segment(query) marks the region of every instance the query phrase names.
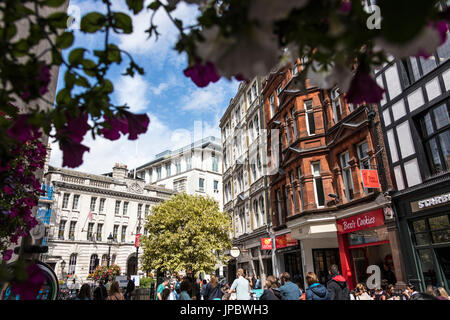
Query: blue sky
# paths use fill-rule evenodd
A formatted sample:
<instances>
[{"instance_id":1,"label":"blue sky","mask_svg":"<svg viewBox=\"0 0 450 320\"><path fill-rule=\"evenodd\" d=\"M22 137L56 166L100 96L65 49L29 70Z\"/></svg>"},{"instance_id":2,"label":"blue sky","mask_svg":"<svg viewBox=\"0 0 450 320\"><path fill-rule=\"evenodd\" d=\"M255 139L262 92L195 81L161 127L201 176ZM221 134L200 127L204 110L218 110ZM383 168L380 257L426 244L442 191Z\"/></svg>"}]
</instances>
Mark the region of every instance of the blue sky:
<instances>
[{"instance_id":1,"label":"blue sky","mask_svg":"<svg viewBox=\"0 0 450 320\"><path fill-rule=\"evenodd\" d=\"M158 30L161 34L157 41L153 38L147 39L148 35L144 31L150 24L151 11L144 11L135 17L126 7L124 0L115 0L113 10L126 12L133 17L134 34L113 36L109 41L132 54L135 60L145 71L145 76L135 75L134 78L121 76L128 65L128 59L124 55L122 65L114 67L108 75L116 88L112 98L116 104L128 104L133 112L149 114L151 124L146 134L139 137L138 142L130 141L125 137L113 142L99 137L93 141L89 132L82 143L91 148L90 153L85 153L84 162L77 170L92 173L102 173L110 171L113 165L118 162L127 164L129 169L153 159L156 154L168 149L178 148L190 143L201 135L205 137L211 135L220 136L219 122L231 99L237 91L238 82L223 79L205 88L199 88L188 78L184 76L183 71L187 66L186 54L179 55L173 48L177 38L177 31L163 11L157 13L154 23L159 26ZM86 35L75 29L75 44L63 53L67 54L73 48L82 46L90 50L101 48L104 42L104 34ZM71 0L69 14L78 17L92 11L103 11L101 1L89 1ZM195 18L198 13L196 5L181 4L174 15L187 23L195 23ZM56 144L52 144L51 165L61 166L62 154ZM63 84L64 69L60 69L58 88ZM194 135L194 126L202 128L202 133L196 130Z\"/></svg>"}]
</instances>

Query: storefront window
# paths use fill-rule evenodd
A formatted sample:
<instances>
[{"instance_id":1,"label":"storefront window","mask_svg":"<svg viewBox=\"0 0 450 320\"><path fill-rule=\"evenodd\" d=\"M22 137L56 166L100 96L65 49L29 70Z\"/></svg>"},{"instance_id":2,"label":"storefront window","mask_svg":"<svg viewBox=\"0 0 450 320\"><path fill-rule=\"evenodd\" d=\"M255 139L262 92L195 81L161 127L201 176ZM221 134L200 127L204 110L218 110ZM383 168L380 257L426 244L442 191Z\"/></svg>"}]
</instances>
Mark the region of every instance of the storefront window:
<instances>
[{"instance_id":1,"label":"storefront window","mask_svg":"<svg viewBox=\"0 0 450 320\"><path fill-rule=\"evenodd\" d=\"M314 271L318 277L320 283L325 285L328 281L328 271L331 265L335 264L340 266L339 249L313 249L312 251L313 255Z\"/></svg>"},{"instance_id":2,"label":"storefront window","mask_svg":"<svg viewBox=\"0 0 450 320\"><path fill-rule=\"evenodd\" d=\"M427 245L432 243L435 244L446 243L450 242L450 227L449 218L448 214L438 216L426 219L417 220L412 223L412 227L414 234L415 241L415 245Z\"/></svg>"},{"instance_id":3,"label":"storefront window","mask_svg":"<svg viewBox=\"0 0 450 320\"><path fill-rule=\"evenodd\" d=\"M371 243L383 241L389 240L388 239L387 229L383 226L376 228L371 228L358 231L354 232L348 234L349 245L351 246Z\"/></svg>"},{"instance_id":4,"label":"storefront window","mask_svg":"<svg viewBox=\"0 0 450 320\"><path fill-rule=\"evenodd\" d=\"M419 258L421 263L421 267L424 280L426 285L436 285L437 281L435 266L433 260L433 254L431 249L424 249L422 250L418 250Z\"/></svg>"}]
</instances>

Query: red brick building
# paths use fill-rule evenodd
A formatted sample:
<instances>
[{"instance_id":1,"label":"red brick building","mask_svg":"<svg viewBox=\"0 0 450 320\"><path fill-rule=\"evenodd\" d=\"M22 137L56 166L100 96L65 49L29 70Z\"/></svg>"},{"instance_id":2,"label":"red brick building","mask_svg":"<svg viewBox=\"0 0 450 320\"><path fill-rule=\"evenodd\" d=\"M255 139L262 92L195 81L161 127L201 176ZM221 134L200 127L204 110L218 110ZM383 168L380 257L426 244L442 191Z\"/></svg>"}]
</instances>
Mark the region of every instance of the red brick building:
<instances>
[{"instance_id":1,"label":"red brick building","mask_svg":"<svg viewBox=\"0 0 450 320\"><path fill-rule=\"evenodd\" d=\"M271 173L270 186L272 228L276 241L283 236L300 242L290 241L290 246L276 250L278 271L287 271L297 278L302 278L306 272L314 271L322 282L326 282L328 268L335 263L339 265L350 286L367 281L366 268L370 265L382 266L385 261L390 265L398 280L404 280L394 219L384 219L390 212L390 197L384 195L392 186L384 150L378 115L365 106L354 106L347 104L339 89L325 90L312 86L306 80L306 91L296 89L296 78L301 67L299 59L296 66L279 69L268 75L263 85L264 119L267 131L268 159ZM380 188L363 188L361 169L375 169L379 172ZM342 230L340 223L350 227L352 218L358 227ZM358 220L372 222L360 227Z\"/></svg>"}]
</instances>

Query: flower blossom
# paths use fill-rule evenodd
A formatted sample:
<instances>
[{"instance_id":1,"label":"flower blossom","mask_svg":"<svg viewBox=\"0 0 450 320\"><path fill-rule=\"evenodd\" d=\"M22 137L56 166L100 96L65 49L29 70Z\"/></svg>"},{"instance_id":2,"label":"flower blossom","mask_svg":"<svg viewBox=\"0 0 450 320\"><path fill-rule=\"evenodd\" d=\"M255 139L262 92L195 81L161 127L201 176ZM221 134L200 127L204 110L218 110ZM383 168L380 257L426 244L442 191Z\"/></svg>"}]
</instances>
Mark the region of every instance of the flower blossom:
<instances>
[{"instance_id":1,"label":"flower blossom","mask_svg":"<svg viewBox=\"0 0 450 320\"><path fill-rule=\"evenodd\" d=\"M6 250L3 254L3 260L6 261L10 260L12 256L13 252L13 250Z\"/></svg>"},{"instance_id":2,"label":"flower blossom","mask_svg":"<svg viewBox=\"0 0 450 320\"><path fill-rule=\"evenodd\" d=\"M91 149L85 146L80 143L66 139L59 142L60 148L63 153L63 165L71 168L75 168L82 164L83 162L82 158L84 153L85 152Z\"/></svg>"},{"instance_id":3,"label":"flower blossom","mask_svg":"<svg viewBox=\"0 0 450 320\"><path fill-rule=\"evenodd\" d=\"M46 279L40 267L36 264L30 264L26 269L27 274L28 278L26 282L16 283L11 284L11 290L14 295L19 295L21 300L35 300L43 284L45 283Z\"/></svg>"},{"instance_id":4,"label":"flower blossom","mask_svg":"<svg viewBox=\"0 0 450 320\"><path fill-rule=\"evenodd\" d=\"M384 91L369 74L369 73L364 71L360 66L356 73L351 82L350 87L348 91L346 96L348 103L356 104L369 103L378 103L382 99Z\"/></svg>"},{"instance_id":5,"label":"flower blossom","mask_svg":"<svg viewBox=\"0 0 450 320\"><path fill-rule=\"evenodd\" d=\"M307 77L310 81L312 85L316 86L323 89L330 89L337 85L343 92L347 92L349 90L351 81L353 77L353 74L349 68L342 64L338 64L327 71L321 70L320 66L315 62L313 62L313 66L308 69Z\"/></svg>"},{"instance_id":6,"label":"flower blossom","mask_svg":"<svg viewBox=\"0 0 450 320\"><path fill-rule=\"evenodd\" d=\"M184 70L184 76L191 78L194 83L199 87L205 87L211 82L217 82L220 78L215 67L213 63L209 62L202 64L198 62L195 65Z\"/></svg>"}]
</instances>

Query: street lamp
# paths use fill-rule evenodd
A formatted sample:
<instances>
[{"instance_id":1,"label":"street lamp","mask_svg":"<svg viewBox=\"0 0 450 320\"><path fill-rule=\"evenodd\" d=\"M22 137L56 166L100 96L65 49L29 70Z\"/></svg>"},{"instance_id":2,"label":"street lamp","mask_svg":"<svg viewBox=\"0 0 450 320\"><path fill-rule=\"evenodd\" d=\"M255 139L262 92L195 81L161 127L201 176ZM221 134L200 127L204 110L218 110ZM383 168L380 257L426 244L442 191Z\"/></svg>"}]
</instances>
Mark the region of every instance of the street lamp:
<instances>
[{"instance_id":1,"label":"street lamp","mask_svg":"<svg viewBox=\"0 0 450 320\"><path fill-rule=\"evenodd\" d=\"M114 238L111 233L110 234L107 239L107 242L109 247L107 259L107 266L109 269L110 263L110 256L111 246L113 242Z\"/></svg>"}]
</instances>

